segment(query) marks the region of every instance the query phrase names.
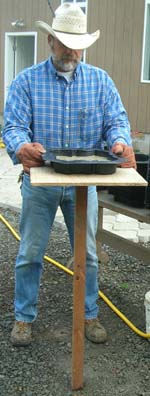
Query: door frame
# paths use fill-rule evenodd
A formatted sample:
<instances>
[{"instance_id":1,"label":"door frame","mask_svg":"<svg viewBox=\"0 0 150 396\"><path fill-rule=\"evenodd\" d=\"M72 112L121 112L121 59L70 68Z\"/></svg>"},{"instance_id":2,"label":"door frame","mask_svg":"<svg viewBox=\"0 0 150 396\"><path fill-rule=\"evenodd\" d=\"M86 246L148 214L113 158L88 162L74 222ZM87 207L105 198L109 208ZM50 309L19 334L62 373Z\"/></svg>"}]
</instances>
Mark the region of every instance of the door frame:
<instances>
[{"instance_id":1,"label":"door frame","mask_svg":"<svg viewBox=\"0 0 150 396\"><path fill-rule=\"evenodd\" d=\"M34 38L34 63L32 64L36 64L37 62L37 32L35 31L30 31L26 32L6 32L5 35L5 49L4 66L4 103L5 105L7 94L7 88L8 74L7 67L9 59L8 60L9 55L7 50L8 44L8 40L11 35L11 37L20 36L33 36Z\"/></svg>"}]
</instances>

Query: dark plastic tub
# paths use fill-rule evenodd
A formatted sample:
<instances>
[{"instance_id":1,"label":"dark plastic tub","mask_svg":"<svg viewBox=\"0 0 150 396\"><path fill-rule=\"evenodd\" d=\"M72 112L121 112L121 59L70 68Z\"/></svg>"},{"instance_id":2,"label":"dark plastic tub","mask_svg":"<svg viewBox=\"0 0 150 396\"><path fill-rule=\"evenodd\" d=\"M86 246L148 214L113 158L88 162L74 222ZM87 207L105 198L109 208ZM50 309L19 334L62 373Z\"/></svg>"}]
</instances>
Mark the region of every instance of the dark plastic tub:
<instances>
[{"instance_id":1,"label":"dark plastic tub","mask_svg":"<svg viewBox=\"0 0 150 396\"><path fill-rule=\"evenodd\" d=\"M108 191L112 194L114 195L114 199L119 202L123 203L129 206L140 208L146 207L150 207L150 186L146 187L126 187L122 186L124 187L110 187ZM142 154L135 154L137 165L137 170L142 177L143 175L143 178L149 182L150 182L150 173L148 176L148 170L149 156L141 153Z\"/></svg>"},{"instance_id":2,"label":"dark plastic tub","mask_svg":"<svg viewBox=\"0 0 150 396\"><path fill-rule=\"evenodd\" d=\"M49 150L45 152L42 156L44 163L48 166L52 166L56 172L67 174L111 174L115 173L117 165L119 165L125 160L121 158L108 151L95 149L96 150L70 149L56 149L54 150ZM98 158L96 159L87 161L86 158L88 156L94 156ZM79 159L79 157L85 157L85 161L84 159ZM58 159L59 156L64 157L64 158ZM65 158L67 156L67 161Z\"/></svg>"}]
</instances>

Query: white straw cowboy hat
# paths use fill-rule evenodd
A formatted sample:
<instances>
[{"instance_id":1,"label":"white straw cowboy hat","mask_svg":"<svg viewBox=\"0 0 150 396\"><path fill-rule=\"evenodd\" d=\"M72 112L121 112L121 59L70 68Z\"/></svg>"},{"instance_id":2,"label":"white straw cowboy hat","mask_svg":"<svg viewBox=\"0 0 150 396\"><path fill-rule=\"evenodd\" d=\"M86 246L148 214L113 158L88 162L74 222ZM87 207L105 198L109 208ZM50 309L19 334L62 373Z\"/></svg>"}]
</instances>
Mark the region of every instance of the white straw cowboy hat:
<instances>
[{"instance_id":1,"label":"white straw cowboy hat","mask_svg":"<svg viewBox=\"0 0 150 396\"><path fill-rule=\"evenodd\" d=\"M53 17L52 27L46 23L42 21L36 21L36 27L40 29L43 33L50 34L56 38L67 47L73 49L85 49L89 47L99 38L100 34L99 30L91 34L87 33L87 20L86 16L80 7L76 4L64 3L56 9L54 19Z\"/></svg>"}]
</instances>

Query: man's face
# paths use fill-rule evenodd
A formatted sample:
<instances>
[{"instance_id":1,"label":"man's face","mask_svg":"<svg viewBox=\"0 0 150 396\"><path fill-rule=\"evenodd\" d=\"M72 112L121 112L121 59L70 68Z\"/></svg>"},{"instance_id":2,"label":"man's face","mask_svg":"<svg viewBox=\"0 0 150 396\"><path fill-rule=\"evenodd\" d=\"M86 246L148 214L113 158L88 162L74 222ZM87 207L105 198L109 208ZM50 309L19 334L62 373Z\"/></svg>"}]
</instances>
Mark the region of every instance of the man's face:
<instances>
[{"instance_id":1,"label":"man's face","mask_svg":"<svg viewBox=\"0 0 150 396\"><path fill-rule=\"evenodd\" d=\"M55 65L56 69L62 72L73 71L76 67L79 62L80 62L82 55L83 50L74 50L70 49L65 46L57 39L49 35L48 37L48 41L51 49L51 53L54 65Z\"/></svg>"}]
</instances>

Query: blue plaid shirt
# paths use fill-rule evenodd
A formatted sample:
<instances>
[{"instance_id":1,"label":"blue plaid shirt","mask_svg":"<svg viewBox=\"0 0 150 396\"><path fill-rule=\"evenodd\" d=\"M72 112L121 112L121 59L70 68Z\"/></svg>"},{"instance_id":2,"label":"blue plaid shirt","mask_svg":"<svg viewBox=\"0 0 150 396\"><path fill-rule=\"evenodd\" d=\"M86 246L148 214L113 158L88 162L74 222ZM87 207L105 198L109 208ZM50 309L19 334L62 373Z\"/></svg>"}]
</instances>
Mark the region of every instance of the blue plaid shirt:
<instances>
[{"instance_id":1,"label":"blue plaid shirt","mask_svg":"<svg viewBox=\"0 0 150 396\"><path fill-rule=\"evenodd\" d=\"M58 75L50 59L22 71L11 84L9 91L5 109L5 125L3 131L3 140L6 146L8 153L15 164L19 162L15 154L21 146L27 142L40 142L46 149L63 148L102 148L104 140L109 148L118 141L131 146L130 127L126 113L119 94L112 80L104 70L81 62L77 67L71 81L67 81L64 77Z\"/></svg>"}]
</instances>

